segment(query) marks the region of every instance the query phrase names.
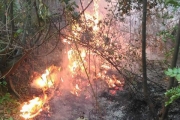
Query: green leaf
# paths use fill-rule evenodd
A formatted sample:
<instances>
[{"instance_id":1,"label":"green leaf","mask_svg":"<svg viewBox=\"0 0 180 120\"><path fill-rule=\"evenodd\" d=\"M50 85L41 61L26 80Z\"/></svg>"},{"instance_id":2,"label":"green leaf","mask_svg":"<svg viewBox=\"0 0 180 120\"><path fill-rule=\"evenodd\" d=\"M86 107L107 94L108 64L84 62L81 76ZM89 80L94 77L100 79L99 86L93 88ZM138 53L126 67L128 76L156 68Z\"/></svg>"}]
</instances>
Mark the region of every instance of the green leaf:
<instances>
[{"instance_id":1,"label":"green leaf","mask_svg":"<svg viewBox=\"0 0 180 120\"><path fill-rule=\"evenodd\" d=\"M62 0L67 4L68 4L70 0Z\"/></svg>"},{"instance_id":2,"label":"green leaf","mask_svg":"<svg viewBox=\"0 0 180 120\"><path fill-rule=\"evenodd\" d=\"M178 80L176 81L180 81L180 74L179 74L176 76L174 77Z\"/></svg>"},{"instance_id":3,"label":"green leaf","mask_svg":"<svg viewBox=\"0 0 180 120\"><path fill-rule=\"evenodd\" d=\"M173 73L166 71L165 71L165 73L168 77L169 76Z\"/></svg>"},{"instance_id":4,"label":"green leaf","mask_svg":"<svg viewBox=\"0 0 180 120\"><path fill-rule=\"evenodd\" d=\"M176 77L177 74L172 73L171 75L170 73L170 77Z\"/></svg>"},{"instance_id":5,"label":"green leaf","mask_svg":"<svg viewBox=\"0 0 180 120\"><path fill-rule=\"evenodd\" d=\"M177 68L178 73L180 74L180 68Z\"/></svg>"},{"instance_id":6,"label":"green leaf","mask_svg":"<svg viewBox=\"0 0 180 120\"><path fill-rule=\"evenodd\" d=\"M3 85L7 85L7 82L5 81L2 82Z\"/></svg>"},{"instance_id":7,"label":"green leaf","mask_svg":"<svg viewBox=\"0 0 180 120\"><path fill-rule=\"evenodd\" d=\"M75 1L71 4L73 5L77 8L79 8L79 6L77 5Z\"/></svg>"},{"instance_id":8,"label":"green leaf","mask_svg":"<svg viewBox=\"0 0 180 120\"><path fill-rule=\"evenodd\" d=\"M18 34L22 33L23 31L23 29L19 29L15 32Z\"/></svg>"},{"instance_id":9,"label":"green leaf","mask_svg":"<svg viewBox=\"0 0 180 120\"><path fill-rule=\"evenodd\" d=\"M174 6L179 6L179 3L175 0L165 0L166 5L167 4L170 4Z\"/></svg>"},{"instance_id":10,"label":"green leaf","mask_svg":"<svg viewBox=\"0 0 180 120\"><path fill-rule=\"evenodd\" d=\"M24 29L19 28L21 29L19 29L14 33L14 37L18 37L21 32L22 34L23 30Z\"/></svg>"},{"instance_id":11,"label":"green leaf","mask_svg":"<svg viewBox=\"0 0 180 120\"><path fill-rule=\"evenodd\" d=\"M168 72L172 73L174 71L172 69L168 68Z\"/></svg>"},{"instance_id":12,"label":"green leaf","mask_svg":"<svg viewBox=\"0 0 180 120\"><path fill-rule=\"evenodd\" d=\"M177 74L178 72L177 68L174 68L173 71L174 74Z\"/></svg>"},{"instance_id":13,"label":"green leaf","mask_svg":"<svg viewBox=\"0 0 180 120\"><path fill-rule=\"evenodd\" d=\"M180 98L180 86L179 86L177 87L176 87L166 91L165 96L169 98L168 101L165 102L165 106L166 106L172 103L179 98Z\"/></svg>"}]
</instances>

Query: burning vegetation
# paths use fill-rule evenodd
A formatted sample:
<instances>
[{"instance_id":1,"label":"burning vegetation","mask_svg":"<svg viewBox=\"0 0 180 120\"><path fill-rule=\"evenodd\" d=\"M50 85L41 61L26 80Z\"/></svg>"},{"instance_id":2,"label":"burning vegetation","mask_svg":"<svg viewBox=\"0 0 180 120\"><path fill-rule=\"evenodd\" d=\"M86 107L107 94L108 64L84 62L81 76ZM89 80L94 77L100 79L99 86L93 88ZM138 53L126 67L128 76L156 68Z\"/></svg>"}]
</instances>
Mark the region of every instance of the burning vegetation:
<instances>
[{"instance_id":1,"label":"burning vegetation","mask_svg":"<svg viewBox=\"0 0 180 120\"><path fill-rule=\"evenodd\" d=\"M49 101L53 96L57 88L61 90L62 89L68 89L70 93L77 97L82 95L86 95L87 100L90 96L96 98L98 92L106 90L113 94L116 94L116 91L122 89L124 82L123 78L113 73L115 70L109 63L104 61L101 57L97 56L95 52L91 49L84 45L96 46L94 47L100 47L104 42L100 41L98 37L100 26L99 28L100 22L99 15L97 11L98 7L97 1L94 2L95 12L94 16L90 13L84 12L80 20L75 22L68 32L72 33L62 41L66 44L66 49L65 53L68 58L64 58L65 64L67 64L65 70L62 70L58 67L53 65L46 69L44 74L36 76L33 80L31 86L40 89L44 92L40 96L36 96L32 99L22 105L22 109L20 110L21 114L20 114L24 119L28 119L33 118L40 114L44 110L49 110L43 108L48 106L47 105ZM79 21L87 21L84 23L79 23ZM106 37L106 43L110 42ZM80 46L79 43L84 43ZM50 90L50 95L49 93Z\"/></svg>"},{"instance_id":2,"label":"burning vegetation","mask_svg":"<svg viewBox=\"0 0 180 120\"><path fill-rule=\"evenodd\" d=\"M57 86L68 86L69 92L77 97L83 94L84 96L85 94L88 99L88 97L93 95L93 92L86 90L91 88L94 89L107 90L111 88L113 90L110 90L113 95L117 90L121 90L123 86L123 80L118 79L117 76L113 75L112 73L108 75L108 71L112 70L111 67L107 64L103 62L97 60L101 60L91 52L87 54L89 52L82 48L77 50L72 48L66 52L67 54L68 63L67 66L68 70L62 74L60 68L54 66L50 66L49 68L45 70L45 73L39 76L36 76L34 80L33 79L32 87L39 88L37 89L42 89L43 93L41 96L37 96L31 100L30 100L22 105L22 109L20 110L22 118L28 119L36 117L43 110L48 110L43 107L46 105L54 94L55 89L56 90ZM89 62L88 57L92 57L96 63L91 63L91 67L88 68ZM95 88L95 85L100 81L99 87ZM64 78L63 74L65 74L66 77ZM89 69L88 73L86 73L88 69ZM101 89L100 86L104 86ZM64 85L67 84L69 85ZM49 93L50 90L50 95Z\"/></svg>"},{"instance_id":3,"label":"burning vegetation","mask_svg":"<svg viewBox=\"0 0 180 120\"><path fill-rule=\"evenodd\" d=\"M153 118L158 116L150 116L153 109L147 107L149 103L145 97L152 96L156 111L159 111L162 94L164 95L164 79L156 77L161 73L161 78L164 71L167 66L154 60L158 54L151 56L149 49L158 48L157 46L161 46L160 54L162 54L166 48L162 48L162 43L157 36L155 38L153 31L158 34L158 30L148 30L147 35L151 40L147 40L147 44L148 48L144 50L147 55L147 65L141 62L143 56L141 53L143 47L140 46L141 40L141 24L137 21L140 21L134 13L134 10L137 11L140 17L139 11L141 11L142 3L137 1L128 2L123 0L118 1L106 0L106 14L100 14L100 5L104 6L102 1L96 0L91 0L90 2L79 0L78 7L76 3L70 0L62 0L57 2L61 5L54 14L46 5L45 0L28 2L29 6L26 10L28 14L23 19L28 19L25 23L19 27L17 32L14 27L13 19L7 21L6 29L8 35L3 36L3 40L8 38L7 43L1 43L7 45L7 49L3 46L5 52L0 53L6 56L0 58L0 61L8 61L8 63L2 67L6 68L0 75L3 79L11 74L14 69L22 62L28 62L33 64L28 64L29 67L23 70L28 74L22 76L21 71L17 71L17 76L28 81L22 81L28 83L23 85L28 85L29 91L21 84L15 84L16 86L20 85L23 89L16 92L11 80L16 79L11 76L9 82L15 94L20 98L20 94L28 94L27 97L20 106L19 115L24 120L41 120L43 117L46 118L62 120L69 119L86 120L87 117L91 120L110 120L122 118L124 110L131 115L132 111L136 114L132 119L139 119L138 115L142 113L143 118ZM38 32L32 32L26 28L28 21L31 17L29 14L29 7L35 9L38 21L32 29L36 29ZM146 82L142 76L142 66L145 66L149 73ZM31 63L34 62L26 57L31 53L34 61L38 56L43 62ZM155 82L162 79L163 84L160 85ZM15 40L20 38L25 39L26 42L21 39L19 44ZM69 114L69 118L63 118L63 114ZM58 49L58 51L49 58L49 55ZM149 5L155 7L156 5L149 1ZM146 83L146 87L143 86L143 79ZM8 2L13 9L13 0L12 3ZM145 92L148 84L150 89ZM18 58L11 61L8 60L12 58ZM156 96L158 90L161 95ZM5 101L9 96L1 99ZM8 30L10 25L13 30ZM44 55L47 60L42 60ZM148 12L152 12L150 6ZM26 44L22 48L21 43ZM125 119L131 119L128 115ZM67 104L72 105L71 109ZM113 117L107 115L111 113ZM1 103L0 105L0 113L1 111ZM11 47L14 48L11 52ZM23 55L18 59L21 54ZM156 47L152 46L156 44ZM27 71L31 69L33 71ZM54 102L56 104L50 104ZM71 114L69 111L73 111ZM166 31L161 33L166 33ZM5 83L0 83L0 85Z\"/></svg>"}]
</instances>

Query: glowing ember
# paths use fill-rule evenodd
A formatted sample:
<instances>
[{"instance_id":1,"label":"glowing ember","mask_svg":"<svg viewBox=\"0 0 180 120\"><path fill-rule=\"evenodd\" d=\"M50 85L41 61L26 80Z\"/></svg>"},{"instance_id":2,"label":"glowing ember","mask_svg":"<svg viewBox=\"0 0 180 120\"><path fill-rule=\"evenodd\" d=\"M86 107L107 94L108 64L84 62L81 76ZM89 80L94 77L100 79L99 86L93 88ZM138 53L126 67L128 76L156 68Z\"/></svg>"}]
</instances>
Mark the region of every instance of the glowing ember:
<instances>
[{"instance_id":1,"label":"glowing ember","mask_svg":"<svg viewBox=\"0 0 180 120\"><path fill-rule=\"evenodd\" d=\"M110 88L112 88L117 86L121 86L122 83L114 77L114 75L112 76L112 78L108 78L108 81L107 82ZM112 79L112 78L114 78Z\"/></svg>"},{"instance_id":2,"label":"glowing ember","mask_svg":"<svg viewBox=\"0 0 180 120\"><path fill-rule=\"evenodd\" d=\"M81 90L78 85L77 83L76 85L71 92L73 94L77 96L79 96L79 93Z\"/></svg>"},{"instance_id":3,"label":"glowing ember","mask_svg":"<svg viewBox=\"0 0 180 120\"><path fill-rule=\"evenodd\" d=\"M113 83L116 83L110 78L108 82L109 87L114 87L117 86Z\"/></svg>"},{"instance_id":4,"label":"glowing ember","mask_svg":"<svg viewBox=\"0 0 180 120\"><path fill-rule=\"evenodd\" d=\"M38 115L42 110L43 105L44 105L47 98L47 96L43 96L45 97L43 99L39 97L37 97L33 99L28 102L24 103L24 104L21 110L19 111L22 113L19 115L26 119L29 119L34 117Z\"/></svg>"}]
</instances>

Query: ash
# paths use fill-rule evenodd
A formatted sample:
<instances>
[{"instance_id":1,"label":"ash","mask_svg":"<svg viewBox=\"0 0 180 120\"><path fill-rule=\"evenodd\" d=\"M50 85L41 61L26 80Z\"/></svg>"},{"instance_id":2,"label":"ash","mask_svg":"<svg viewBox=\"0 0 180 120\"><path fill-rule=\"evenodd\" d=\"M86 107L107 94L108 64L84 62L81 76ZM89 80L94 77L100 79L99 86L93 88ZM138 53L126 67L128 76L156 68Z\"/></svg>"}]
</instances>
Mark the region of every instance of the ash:
<instances>
[{"instance_id":1,"label":"ash","mask_svg":"<svg viewBox=\"0 0 180 120\"><path fill-rule=\"evenodd\" d=\"M123 106L120 102L119 95L117 94L112 95L111 93L107 92L102 92L100 96L98 96L95 100L93 96L81 95L77 96L70 93L70 92L66 90L62 91L61 89L61 93L58 91L57 90L54 96L49 102L50 109L49 112L45 111L42 111L40 115L35 118L35 120L121 120L121 119L123 116L123 111L122 113Z\"/></svg>"}]
</instances>

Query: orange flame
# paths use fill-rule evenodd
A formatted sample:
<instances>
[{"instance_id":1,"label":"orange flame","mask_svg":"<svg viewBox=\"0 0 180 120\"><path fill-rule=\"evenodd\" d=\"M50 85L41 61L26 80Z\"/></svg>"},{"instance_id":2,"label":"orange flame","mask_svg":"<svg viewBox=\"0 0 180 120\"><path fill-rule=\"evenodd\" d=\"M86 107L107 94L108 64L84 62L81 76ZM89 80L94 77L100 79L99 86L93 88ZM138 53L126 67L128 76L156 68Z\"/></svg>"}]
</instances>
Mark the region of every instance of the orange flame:
<instances>
[{"instance_id":1,"label":"orange flame","mask_svg":"<svg viewBox=\"0 0 180 120\"><path fill-rule=\"evenodd\" d=\"M40 97L36 97L28 102L25 102L21 110L19 111L22 113L19 115L26 119L29 119L34 117L38 115L42 110L42 108L46 101L47 97L46 94L42 100Z\"/></svg>"},{"instance_id":2,"label":"orange flame","mask_svg":"<svg viewBox=\"0 0 180 120\"><path fill-rule=\"evenodd\" d=\"M95 26L93 28L94 31L98 31L99 30L98 25L99 19L99 15L98 8L99 10L98 0L94 0L94 6L95 18L96 18L94 22L95 22Z\"/></svg>"},{"instance_id":3,"label":"orange flame","mask_svg":"<svg viewBox=\"0 0 180 120\"><path fill-rule=\"evenodd\" d=\"M82 62L80 58L81 57L84 62L86 61L84 60L86 56L86 53L84 49L81 51L80 56L79 55L78 51L76 50L71 49L71 50L68 51L68 55L69 65L68 66L70 70L72 73L73 74L75 74L77 69L83 70Z\"/></svg>"},{"instance_id":4,"label":"orange flame","mask_svg":"<svg viewBox=\"0 0 180 120\"><path fill-rule=\"evenodd\" d=\"M53 87L56 81L56 73L53 73L54 70L59 70L59 67L58 69L54 66L50 66L49 68L45 70L45 73L40 76L36 79L34 81L36 86L37 86L43 90L44 94L43 93L43 98L37 97L25 103L20 111L22 113L19 115L26 119L32 118L36 116L41 112L43 107L48 100L49 96L47 99L47 94L45 94L45 91ZM68 52L68 62L69 60L68 66L72 76L77 75L77 70L84 70L82 63L82 59L84 63L86 63L85 59L86 57L86 53L85 49L80 48L80 57L79 55L79 51L71 49ZM92 28L94 33L99 30L98 24L99 20L99 15L98 10L99 6L98 4L98 0L94 0L94 16L91 15L87 13L85 13L85 17L87 20L92 22L87 23L88 27L90 27ZM106 75L107 71L105 70L110 69L110 66L103 64L101 67L105 69L103 72L100 72L96 75L99 77L104 80L105 80L109 87L116 87L116 85L121 85L121 82L114 77L111 78ZM80 35L79 32L82 32L83 28L78 24L76 24L72 26L72 32L75 37L81 37L81 33ZM81 91L83 91L79 86L77 83L72 89L70 92L75 95L78 96L79 96ZM63 40L64 43L71 44L71 42L69 41L73 40L73 39L69 37L69 38ZM63 79L62 78L60 79L61 83L65 83ZM97 42L101 42L97 40L96 41L97 45L101 45ZM90 84L87 84L87 86L90 86ZM50 108L48 107L47 107L48 109ZM81 56L81 60L80 58Z\"/></svg>"},{"instance_id":5,"label":"orange flame","mask_svg":"<svg viewBox=\"0 0 180 120\"><path fill-rule=\"evenodd\" d=\"M47 70L46 69L46 73L42 74L41 79L36 80L38 86L42 88L47 88L48 87L49 88L53 86L53 81L55 80L51 80L46 77L49 75L49 71Z\"/></svg>"},{"instance_id":6,"label":"orange flame","mask_svg":"<svg viewBox=\"0 0 180 120\"><path fill-rule=\"evenodd\" d=\"M42 89L44 92L43 97L36 97L28 102L25 102L20 111L21 112L20 116L26 119L34 118L36 116L41 112L43 107L44 107L44 105L48 100L49 99L45 93L46 90L54 86L56 78L55 72L60 71L60 68L58 68L54 66L51 66L47 69L46 69L45 73L41 75L41 76L34 80L34 83L32 85L38 86L37 87ZM48 108L47 105L46 108Z\"/></svg>"},{"instance_id":7,"label":"orange flame","mask_svg":"<svg viewBox=\"0 0 180 120\"><path fill-rule=\"evenodd\" d=\"M49 68L45 70L45 73L38 77L33 81L32 86L35 86L44 90L45 90L54 86L56 78L55 72L54 74L53 71L60 71L60 68L58 68L54 66L50 66Z\"/></svg>"},{"instance_id":8,"label":"orange flame","mask_svg":"<svg viewBox=\"0 0 180 120\"><path fill-rule=\"evenodd\" d=\"M112 87L116 87L118 85L119 87L122 83L113 76L115 75L111 76L114 78L112 79L113 78L108 78L108 81L107 82L109 87L111 88Z\"/></svg>"}]
</instances>

